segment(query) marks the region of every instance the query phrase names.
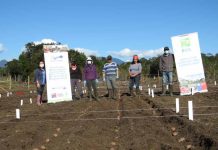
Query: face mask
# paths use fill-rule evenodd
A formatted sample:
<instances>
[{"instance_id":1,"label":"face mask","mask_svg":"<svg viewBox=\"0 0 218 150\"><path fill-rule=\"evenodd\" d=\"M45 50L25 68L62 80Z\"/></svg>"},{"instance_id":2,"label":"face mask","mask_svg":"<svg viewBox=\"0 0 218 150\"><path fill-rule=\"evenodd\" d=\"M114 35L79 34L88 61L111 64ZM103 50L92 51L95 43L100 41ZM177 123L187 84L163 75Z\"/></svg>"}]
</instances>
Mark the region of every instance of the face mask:
<instances>
[{"instance_id":1,"label":"face mask","mask_svg":"<svg viewBox=\"0 0 218 150\"><path fill-rule=\"evenodd\" d=\"M44 64L41 64L39 65L41 69L42 68L44 67Z\"/></svg>"},{"instance_id":2,"label":"face mask","mask_svg":"<svg viewBox=\"0 0 218 150\"><path fill-rule=\"evenodd\" d=\"M169 51L167 50L163 52L165 53L163 54L168 55L169 53Z\"/></svg>"},{"instance_id":3,"label":"face mask","mask_svg":"<svg viewBox=\"0 0 218 150\"><path fill-rule=\"evenodd\" d=\"M87 61L87 64L92 64L92 61Z\"/></svg>"},{"instance_id":4,"label":"face mask","mask_svg":"<svg viewBox=\"0 0 218 150\"><path fill-rule=\"evenodd\" d=\"M76 70L77 66L75 65L73 65L71 66L72 70Z\"/></svg>"}]
</instances>

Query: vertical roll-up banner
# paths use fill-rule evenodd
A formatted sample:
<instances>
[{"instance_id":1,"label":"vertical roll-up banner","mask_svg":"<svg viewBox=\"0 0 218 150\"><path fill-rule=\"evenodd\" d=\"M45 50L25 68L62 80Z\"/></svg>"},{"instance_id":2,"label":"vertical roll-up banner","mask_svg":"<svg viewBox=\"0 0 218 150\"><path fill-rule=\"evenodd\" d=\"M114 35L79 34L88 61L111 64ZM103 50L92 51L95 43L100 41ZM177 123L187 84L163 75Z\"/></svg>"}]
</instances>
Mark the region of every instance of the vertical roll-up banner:
<instances>
[{"instance_id":1,"label":"vertical roll-up banner","mask_svg":"<svg viewBox=\"0 0 218 150\"><path fill-rule=\"evenodd\" d=\"M72 100L71 86L69 68L69 62L67 48L68 50L67 46L61 45L44 45L43 50L44 48L44 53L46 72L47 92L47 97L48 103L54 103L62 101L67 101Z\"/></svg>"},{"instance_id":2,"label":"vertical roll-up banner","mask_svg":"<svg viewBox=\"0 0 218 150\"><path fill-rule=\"evenodd\" d=\"M199 41L197 32L193 33L175 36L171 37L173 49L174 54L177 72L177 74L180 86L180 95L190 95L190 94L199 92L200 93L209 91L207 89L207 85L205 79L204 69L203 67L200 49Z\"/></svg>"}]
</instances>

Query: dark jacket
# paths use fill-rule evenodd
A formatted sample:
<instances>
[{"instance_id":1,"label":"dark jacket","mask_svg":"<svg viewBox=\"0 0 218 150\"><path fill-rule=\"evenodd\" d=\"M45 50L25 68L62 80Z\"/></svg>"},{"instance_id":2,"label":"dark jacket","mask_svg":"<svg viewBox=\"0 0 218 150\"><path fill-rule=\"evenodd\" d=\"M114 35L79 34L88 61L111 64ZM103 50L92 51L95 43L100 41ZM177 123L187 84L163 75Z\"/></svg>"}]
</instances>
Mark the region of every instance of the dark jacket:
<instances>
[{"instance_id":1,"label":"dark jacket","mask_svg":"<svg viewBox=\"0 0 218 150\"><path fill-rule=\"evenodd\" d=\"M173 54L171 54L167 55L167 56L163 54L160 58L159 67L160 71L167 71L172 72L173 70L174 61L174 57Z\"/></svg>"},{"instance_id":2,"label":"dark jacket","mask_svg":"<svg viewBox=\"0 0 218 150\"><path fill-rule=\"evenodd\" d=\"M93 80L97 79L97 75L96 66L93 64L86 64L83 71L83 79L86 80Z\"/></svg>"},{"instance_id":3,"label":"dark jacket","mask_svg":"<svg viewBox=\"0 0 218 150\"><path fill-rule=\"evenodd\" d=\"M78 79L82 80L82 73L80 67L77 66L75 70L73 70L70 66L70 78L73 79Z\"/></svg>"},{"instance_id":4,"label":"dark jacket","mask_svg":"<svg viewBox=\"0 0 218 150\"><path fill-rule=\"evenodd\" d=\"M46 76L44 68L43 71L41 68L40 70L39 68L35 70L34 73L34 82L37 82L38 81L40 85L45 85L46 83ZM43 81L43 72L44 71L44 84Z\"/></svg>"}]
</instances>

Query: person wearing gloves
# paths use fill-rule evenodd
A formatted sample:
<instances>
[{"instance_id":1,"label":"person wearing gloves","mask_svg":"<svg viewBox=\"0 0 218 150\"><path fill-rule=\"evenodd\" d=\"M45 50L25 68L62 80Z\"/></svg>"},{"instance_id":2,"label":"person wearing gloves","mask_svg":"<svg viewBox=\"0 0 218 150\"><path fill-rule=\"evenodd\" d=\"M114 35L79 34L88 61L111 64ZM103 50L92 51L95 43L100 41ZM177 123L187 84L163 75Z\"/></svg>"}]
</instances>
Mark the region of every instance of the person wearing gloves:
<instances>
[{"instance_id":1,"label":"person wearing gloves","mask_svg":"<svg viewBox=\"0 0 218 150\"><path fill-rule=\"evenodd\" d=\"M46 82L46 74L44 66L44 61L40 61L39 63L39 67L34 71L34 82L36 83L37 93L37 105L39 106L41 105L43 100L42 99L44 89Z\"/></svg>"},{"instance_id":2,"label":"person wearing gloves","mask_svg":"<svg viewBox=\"0 0 218 150\"><path fill-rule=\"evenodd\" d=\"M93 63L93 61L91 57L88 57L86 61L86 64L83 71L84 85L86 85L87 86L89 99L92 100L92 88L94 92L94 99L97 100L98 100L97 85L98 80L97 79L97 72L96 67Z\"/></svg>"},{"instance_id":3,"label":"person wearing gloves","mask_svg":"<svg viewBox=\"0 0 218 150\"><path fill-rule=\"evenodd\" d=\"M160 58L159 64L159 68L162 73L163 77L162 78L162 94L161 94L162 96L166 95L166 85L169 85L169 88L170 96L173 96L173 77L172 73L173 74L174 58L173 54L169 53L169 49L168 47L164 47L164 53Z\"/></svg>"},{"instance_id":4,"label":"person wearing gloves","mask_svg":"<svg viewBox=\"0 0 218 150\"><path fill-rule=\"evenodd\" d=\"M108 55L110 56L107 56L107 60L108 62L104 65L103 70L103 81L106 81L107 89L108 89L109 99L113 99L116 100L117 98L117 88L116 79L119 78L118 66L117 65L115 62L112 62L112 56Z\"/></svg>"},{"instance_id":5,"label":"person wearing gloves","mask_svg":"<svg viewBox=\"0 0 218 150\"><path fill-rule=\"evenodd\" d=\"M139 88L141 76L142 68L141 64L139 60L139 57L136 55L134 55L133 58L133 60L131 64L130 63L129 72L130 77L129 86L130 94L131 96L135 96L134 92L133 91L133 87L135 84L136 88L136 93L137 95L140 94Z\"/></svg>"},{"instance_id":6,"label":"person wearing gloves","mask_svg":"<svg viewBox=\"0 0 218 150\"><path fill-rule=\"evenodd\" d=\"M82 73L80 67L76 64L77 63L73 60L71 64L70 71L71 84L72 92L72 96L73 100L79 99L76 96L76 92L78 93L79 97L80 100L83 96L82 89L82 83L81 85L82 77Z\"/></svg>"}]
</instances>

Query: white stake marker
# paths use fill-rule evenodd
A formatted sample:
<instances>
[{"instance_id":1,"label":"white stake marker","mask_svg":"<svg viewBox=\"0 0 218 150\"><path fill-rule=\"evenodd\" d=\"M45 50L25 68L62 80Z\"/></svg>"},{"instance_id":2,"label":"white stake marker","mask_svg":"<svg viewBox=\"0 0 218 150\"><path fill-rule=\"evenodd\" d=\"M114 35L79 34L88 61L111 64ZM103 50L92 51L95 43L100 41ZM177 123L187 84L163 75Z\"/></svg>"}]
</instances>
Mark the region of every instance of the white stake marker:
<instances>
[{"instance_id":1,"label":"white stake marker","mask_svg":"<svg viewBox=\"0 0 218 150\"><path fill-rule=\"evenodd\" d=\"M16 109L16 119L20 119L20 109Z\"/></svg>"},{"instance_id":2,"label":"white stake marker","mask_svg":"<svg viewBox=\"0 0 218 150\"><path fill-rule=\"evenodd\" d=\"M32 104L32 98L30 98L30 104Z\"/></svg>"},{"instance_id":3,"label":"white stake marker","mask_svg":"<svg viewBox=\"0 0 218 150\"><path fill-rule=\"evenodd\" d=\"M176 113L179 113L179 98L176 98Z\"/></svg>"},{"instance_id":4,"label":"white stake marker","mask_svg":"<svg viewBox=\"0 0 218 150\"><path fill-rule=\"evenodd\" d=\"M166 87L167 91L169 88L169 86L167 84Z\"/></svg>"},{"instance_id":5,"label":"white stake marker","mask_svg":"<svg viewBox=\"0 0 218 150\"><path fill-rule=\"evenodd\" d=\"M148 95L150 96L151 95L151 91L149 87L148 89Z\"/></svg>"},{"instance_id":6,"label":"white stake marker","mask_svg":"<svg viewBox=\"0 0 218 150\"><path fill-rule=\"evenodd\" d=\"M9 91L7 94L7 97L9 97Z\"/></svg>"},{"instance_id":7,"label":"white stake marker","mask_svg":"<svg viewBox=\"0 0 218 150\"><path fill-rule=\"evenodd\" d=\"M21 107L23 104L23 100L21 100L20 103Z\"/></svg>"},{"instance_id":8,"label":"white stake marker","mask_svg":"<svg viewBox=\"0 0 218 150\"><path fill-rule=\"evenodd\" d=\"M194 87L192 87L191 90L191 95L194 95Z\"/></svg>"},{"instance_id":9,"label":"white stake marker","mask_svg":"<svg viewBox=\"0 0 218 150\"><path fill-rule=\"evenodd\" d=\"M32 94L32 91L29 92Z\"/></svg>"},{"instance_id":10,"label":"white stake marker","mask_svg":"<svg viewBox=\"0 0 218 150\"><path fill-rule=\"evenodd\" d=\"M0 93L0 99L2 95Z\"/></svg>"},{"instance_id":11,"label":"white stake marker","mask_svg":"<svg viewBox=\"0 0 218 150\"><path fill-rule=\"evenodd\" d=\"M214 85L216 86L216 81L214 81Z\"/></svg>"},{"instance_id":12,"label":"white stake marker","mask_svg":"<svg viewBox=\"0 0 218 150\"><path fill-rule=\"evenodd\" d=\"M189 120L192 120L193 122L193 106L192 101L188 101L188 108Z\"/></svg>"},{"instance_id":13,"label":"white stake marker","mask_svg":"<svg viewBox=\"0 0 218 150\"><path fill-rule=\"evenodd\" d=\"M154 90L152 88L151 92L152 94L152 98L154 98Z\"/></svg>"},{"instance_id":14,"label":"white stake marker","mask_svg":"<svg viewBox=\"0 0 218 150\"><path fill-rule=\"evenodd\" d=\"M142 86L139 86L139 88L142 92Z\"/></svg>"}]
</instances>

